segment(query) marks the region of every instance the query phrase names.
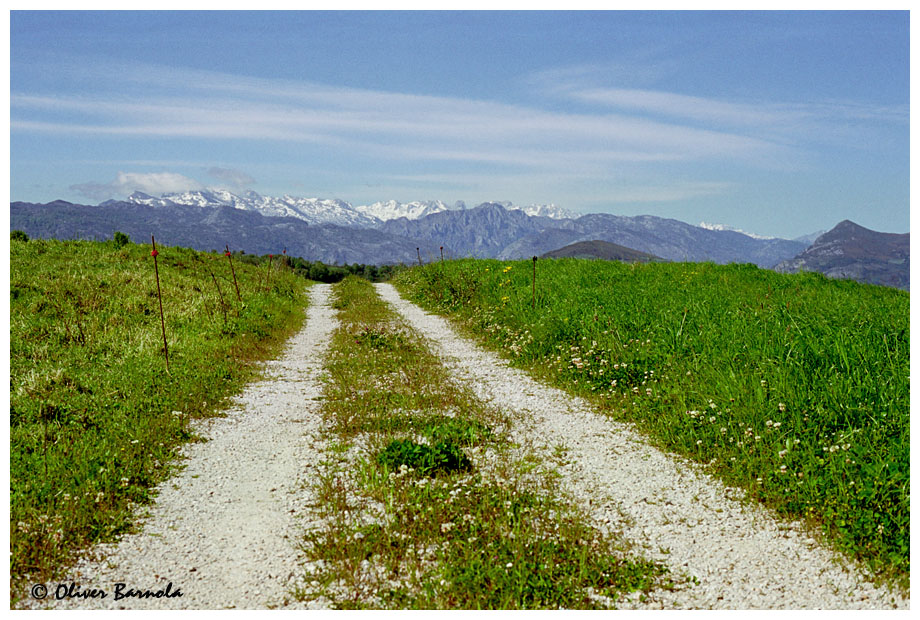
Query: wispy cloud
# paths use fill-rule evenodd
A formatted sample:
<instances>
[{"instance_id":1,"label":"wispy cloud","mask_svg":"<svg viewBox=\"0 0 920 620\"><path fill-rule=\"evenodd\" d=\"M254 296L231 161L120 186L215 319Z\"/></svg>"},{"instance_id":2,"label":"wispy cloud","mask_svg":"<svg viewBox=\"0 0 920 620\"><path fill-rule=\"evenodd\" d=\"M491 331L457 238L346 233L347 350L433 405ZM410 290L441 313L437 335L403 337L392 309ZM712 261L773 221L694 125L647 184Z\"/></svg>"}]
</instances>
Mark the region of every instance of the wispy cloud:
<instances>
[{"instance_id":1,"label":"wispy cloud","mask_svg":"<svg viewBox=\"0 0 920 620\"><path fill-rule=\"evenodd\" d=\"M861 123L907 123L910 114L902 108L838 102L798 103L735 101L648 89L612 88L589 66L540 74L530 82L547 95L577 104L560 110L540 103L547 97L537 97L533 104L515 104L486 100L411 94L331 86L318 83L246 77L203 71L133 66L99 71L100 89L75 95L11 92L11 132L91 136L95 139L191 139L202 143L231 141L248 149L279 143L303 147L318 163L328 153L366 167L353 172L364 177L369 171L382 185L406 195L418 186L473 192L505 187L509 197L535 196L535 189L565 188L566 196L615 204L678 201L727 193L737 187L722 170L741 167L771 168L800 165L815 144L831 140ZM197 180L172 172L141 174L121 171L115 181L77 184L70 189L94 199L138 191L157 193L203 187ZM242 189L256 183L251 174L229 167L209 165L199 168L202 174L229 188ZM117 83L107 84L110 75L120 76Z\"/></svg>"},{"instance_id":2,"label":"wispy cloud","mask_svg":"<svg viewBox=\"0 0 920 620\"><path fill-rule=\"evenodd\" d=\"M909 108L905 106L870 105L844 102L790 103L761 102L757 103L730 101L672 93L663 91L605 88L585 88L571 91L569 97L617 108L657 114L673 118L693 119L730 126L796 125L806 121L836 118L840 120L860 120L899 123L909 122Z\"/></svg>"},{"instance_id":3,"label":"wispy cloud","mask_svg":"<svg viewBox=\"0 0 920 620\"><path fill-rule=\"evenodd\" d=\"M644 119L689 128L708 129L748 139L756 143L807 150L821 145L840 144L858 147L877 126L906 127L909 123L909 105L889 105L839 100L815 100L795 102L770 100L716 98L650 88L625 88L618 85L651 82L654 74L664 75L675 69L637 61L635 73L624 80L625 68L621 65L576 65L537 72L529 77L528 83L536 91L554 99L582 105L596 114L608 113L625 115L637 122Z\"/></svg>"},{"instance_id":4,"label":"wispy cloud","mask_svg":"<svg viewBox=\"0 0 920 620\"><path fill-rule=\"evenodd\" d=\"M125 75L146 74L144 99L110 93L77 97L24 93L11 94L11 128L13 132L71 133L118 137L149 137L300 142L315 144L368 156L417 160L464 161L487 165L500 164L543 169L569 165L601 166L616 162L688 161L718 159L761 159L780 148L770 141L714 126L702 128L672 120L651 119L627 112L569 113L497 102L334 87L319 84L250 78L196 71L177 72L160 69L146 72L130 71ZM189 85L177 90L176 84Z\"/></svg>"}]
</instances>

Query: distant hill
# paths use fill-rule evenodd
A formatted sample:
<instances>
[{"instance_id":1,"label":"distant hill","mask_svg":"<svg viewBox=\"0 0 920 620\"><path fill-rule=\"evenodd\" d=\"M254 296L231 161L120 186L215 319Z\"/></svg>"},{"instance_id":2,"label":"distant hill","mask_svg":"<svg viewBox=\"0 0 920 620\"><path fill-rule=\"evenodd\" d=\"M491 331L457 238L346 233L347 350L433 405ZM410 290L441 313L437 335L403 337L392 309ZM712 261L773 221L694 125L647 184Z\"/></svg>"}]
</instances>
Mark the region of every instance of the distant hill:
<instances>
[{"instance_id":1,"label":"distant hill","mask_svg":"<svg viewBox=\"0 0 920 620\"><path fill-rule=\"evenodd\" d=\"M795 273L801 271L819 272L833 278L848 279L909 290L909 237L909 233L899 234L877 232L860 226L849 220L844 220L831 230L818 237L813 244L797 256L776 265L775 270L781 273Z\"/></svg>"},{"instance_id":2,"label":"distant hill","mask_svg":"<svg viewBox=\"0 0 920 620\"><path fill-rule=\"evenodd\" d=\"M574 243L553 251L544 254L539 258L566 258L564 257L590 259L613 260L627 262L659 262L665 259L620 245L600 240L591 240Z\"/></svg>"}]
</instances>

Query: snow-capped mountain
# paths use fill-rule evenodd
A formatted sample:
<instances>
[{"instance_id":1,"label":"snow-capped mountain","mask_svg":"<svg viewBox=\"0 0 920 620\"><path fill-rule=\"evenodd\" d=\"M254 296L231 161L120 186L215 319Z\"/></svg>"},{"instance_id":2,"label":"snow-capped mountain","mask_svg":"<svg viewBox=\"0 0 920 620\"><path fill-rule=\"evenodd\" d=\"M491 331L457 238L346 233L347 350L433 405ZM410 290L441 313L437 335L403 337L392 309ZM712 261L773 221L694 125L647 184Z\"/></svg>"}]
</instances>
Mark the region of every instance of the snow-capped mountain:
<instances>
[{"instance_id":1,"label":"snow-capped mountain","mask_svg":"<svg viewBox=\"0 0 920 620\"><path fill-rule=\"evenodd\" d=\"M462 211L468 208L462 200L449 205L439 200L427 201L416 201L404 203L394 200L378 202L368 205L353 206L348 202L336 199L303 198L286 195L279 197L263 196L253 191L246 191L239 195L223 189L210 188L206 189L162 194L159 198L136 190L125 202L154 207L181 206L192 206L204 208L231 207L274 217L295 217L313 224L330 224L362 228L377 228L387 221L403 218L414 220L445 211ZM552 204L519 206L509 202L497 203L509 211L519 210L528 215L547 217L554 219L576 219L582 215Z\"/></svg>"},{"instance_id":2,"label":"snow-capped mountain","mask_svg":"<svg viewBox=\"0 0 920 620\"><path fill-rule=\"evenodd\" d=\"M748 232L740 229L720 224L714 224L705 222L701 222L698 226L703 229L719 231L727 231L739 233L755 239L767 240L775 238Z\"/></svg>"},{"instance_id":3,"label":"snow-capped mountain","mask_svg":"<svg viewBox=\"0 0 920 620\"><path fill-rule=\"evenodd\" d=\"M497 201L493 203L503 206L507 210L519 210L530 216L548 217L554 219L578 219L582 214L558 206L554 204L533 204L525 206L519 206L509 202Z\"/></svg>"},{"instance_id":4,"label":"snow-capped mountain","mask_svg":"<svg viewBox=\"0 0 920 620\"><path fill-rule=\"evenodd\" d=\"M257 212L265 216L278 217L295 217L311 224L332 224L360 228L373 228L381 224L380 220L355 210L349 203L335 199L303 198L286 195L279 197L262 196L252 190L239 195L225 190L213 189L164 194L158 198L137 191L128 197L127 202L154 207L179 206L194 206L204 208L229 207L247 211Z\"/></svg>"},{"instance_id":5,"label":"snow-capped mountain","mask_svg":"<svg viewBox=\"0 0 920 620\"><path fill-rule=\"evenodd\" d=\"M355 206L354 209L364 214L382 221L386 221L403 217L412 220L436 213L448 210L461 210L466 208L463 202L459 201L451 207L438 200L432 201L415 201L407 203L401 203L395 200L390 200L383 202L376 202L370 205Z\"/></svg>"}]
</instances>

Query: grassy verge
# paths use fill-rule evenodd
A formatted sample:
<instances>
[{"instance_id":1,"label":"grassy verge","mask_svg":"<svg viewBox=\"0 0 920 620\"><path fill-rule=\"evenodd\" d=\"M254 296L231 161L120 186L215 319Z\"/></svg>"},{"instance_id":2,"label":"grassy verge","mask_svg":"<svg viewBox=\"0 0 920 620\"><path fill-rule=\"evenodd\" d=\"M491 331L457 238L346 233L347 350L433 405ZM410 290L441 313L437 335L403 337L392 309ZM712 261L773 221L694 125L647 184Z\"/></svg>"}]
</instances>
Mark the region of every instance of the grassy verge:
<instances>
[{"instance_id":1,"label":"grassy verge","mask_svg":"<svg viewBox=\"0 0 920 620\"><path fill-rule=\"evenodd\" d=\"M538 262L536 300L532 291L533 262L453 261L400 272L394 282L404 293L427 308L453 317L495 350L560 387L589 398L613 417L634 422L659 445L709 465L712 472L780 512L820 526L839 549L866 562L879 575L907 586L909 578L909 295L903 291L824 278L817 274L781 275L749 265L679 264L628 264L567 259Z\"/></svg>"},{"instance_id":2,"label":"grassy verge","mask_svg":"<svg viewBox=\"0 0 920 620\"><path fill-rule=\"evenodd\" d=\"M234 265L243 302L239 303L226 257L160 246L158 260L169 349L170 371L166 372L151 246L107 242L11 241L10 298L10 477L11 587L14 600L28 583L53 579L86 545L110 539L130 527L134 504L149 501L151 488L170 473L178 446L191 438L189 419L212 415L255 374L253 361L271 356L303 320L304 280L281 269Z\"/></svg>"},{"instance_id":3,"label":"grassy verge","mask_svg":"<svg viewBox=\"0 0 920 620\"><path fill-rule=\"evenodd\" d=\"M324 413L333 441L329 464L316 482L325 526L309 534L304 548L315 567L300 598L324 597L338 608L584 608L605 607L621 593L669 586L664 568L628 554L617 540L590 527L577 511L559 498L550 468L530 455L520 456L506 438L509 421L502 413L485 406L450 380L448 373L417 336L397 319L366 282L350 277L335 287L335 302L342 324L333 337L324 396Z\"/></svg>"}]
</instances>

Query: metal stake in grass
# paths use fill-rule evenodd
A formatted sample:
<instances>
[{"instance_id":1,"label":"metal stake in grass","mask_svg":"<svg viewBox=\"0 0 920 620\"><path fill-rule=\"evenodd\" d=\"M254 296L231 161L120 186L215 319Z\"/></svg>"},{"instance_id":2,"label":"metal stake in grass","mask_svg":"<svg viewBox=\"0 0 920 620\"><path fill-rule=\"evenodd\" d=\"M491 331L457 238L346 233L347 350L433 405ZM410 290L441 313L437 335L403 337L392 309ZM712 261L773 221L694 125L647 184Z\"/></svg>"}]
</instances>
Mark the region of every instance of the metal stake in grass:
<instances>
[{"instance_id":1,"label":"metal stake in grass","mask_svg":"<svg viewBox=\"0 0 920 620\"><path fill-rule=\"evenodd\" d=\"M222 294L220 287L215 276L209 267L206 266L207 269L212 278L218 293L222 311L224 319L224 324L226 324L227 318L227 311Z\"/></svg>"},{"instance_id":2,"label":"metal stake in grass","mask_svg":"<svg viewBox=\"0 0 920 620\"><path fill-rule=\"evenodd\" d=\"M422 261L420 255L420 248L417 247L417 251L418 261L421 268L422 265Z\"/></svg>"},{"instance_id":3,"label":"metal stake in grass","mask_svg":"<svg viewBox=\"0 0 920 620\"><path fill-rule=\"evenodd\" d=\"M238 300L241 304L241 297L232 261L232 256L228 245L225 245L226 249L226 256L228 257L236 291L238 298Z\"/></svg>"},{"instance_id":4,"label":"metal stake in grass","mask_svg":"<svg viewBox=\"0 0 920 620\"><path fill-rule=\"evenodd\" d=\"M267 280L268 286L266 286L266 290L269 290L271 282L271 271L273 256L273 254L268 254L269 259L267 269Z\"/></svg>"},{"instance_id":5,"label":"metal stake in grass","mask_svg":"<svg viewBox=\"0 0 920 620\"><path fill-rule=\"evenodd\" d=\"M167 373L169 374L169 369L168 346L165 328L165 321L163 309L160 283L158 273L158 264L157 260L158 252L156 249L155 240L153 235L151 235L152 247L151 256L154 258L155 272L161 320L161 325L163 337L166 366Z\"/></svg>"},{"instance_id":6,"label":"metal stake in grass","mask_svg":"<svg viewBox=\"0 0 920 620\"><path fill-rule=\"evenodd\" d=\"M443 250L443 246L440 246L441 261L443 262L444 258Z\"/></svg>"},{"instance_id":7,"label":"metal stake in grass","mask_svg":"<svg viewBox=\"0 0 920 620\"><path fill-rule=\"evenodd\" d=\"M533 268L532 291L532 308L535 309L535 288L536 272L537 256L533 256Z\"/></svg>"}]
</instances>

